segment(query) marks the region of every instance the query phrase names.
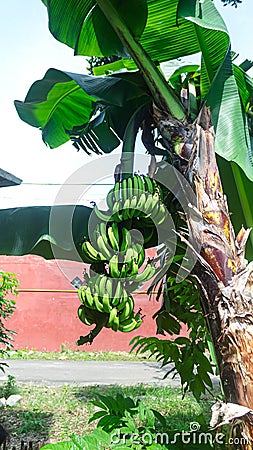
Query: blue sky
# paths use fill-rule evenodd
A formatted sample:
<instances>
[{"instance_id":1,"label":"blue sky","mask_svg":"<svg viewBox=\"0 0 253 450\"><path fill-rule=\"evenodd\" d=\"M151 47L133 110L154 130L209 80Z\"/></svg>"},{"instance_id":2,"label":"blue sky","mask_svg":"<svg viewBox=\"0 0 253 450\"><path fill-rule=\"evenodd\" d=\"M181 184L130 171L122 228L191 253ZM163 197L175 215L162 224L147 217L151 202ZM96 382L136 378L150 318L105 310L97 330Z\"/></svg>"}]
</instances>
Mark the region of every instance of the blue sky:
<instances>
[{"instance_id":1,"label":"blue sky","mask_svg":"<svg viewBox=\"0 0 253 450\"><path fill-rule=\"evenodd\" d=\"M1 132L0 136L1 148L1 168L10 172L23 179L24 183L32 182L49 183L61 183L78 168L91 159L82 152L77 153L69 142L58 149L51 150L42 143L40 131L25 124L18 118L13 103L14 99L23 100L31 84L37 79L41 79L48 68L53 67L78 73L82 73L86 67L84 57L73 57L73 50L56 41L48 31L46 9L40 0L11 0L11 2L1 2L1 18L0 37L2 62L1 91L0 95L1 103ZM240 61L246 58L253 59L253 51L250 38L253 18L252 8L250 0L246 0L236 9L230 6L224 7L219 0L214 1L224 18L231 35L233 49L240 54ZM21 188L1 188L0 207L10 207L24 203L37 204L47 204L51 202L57 188L35 187L26 184Z\"/></svg>"}]
</instances>

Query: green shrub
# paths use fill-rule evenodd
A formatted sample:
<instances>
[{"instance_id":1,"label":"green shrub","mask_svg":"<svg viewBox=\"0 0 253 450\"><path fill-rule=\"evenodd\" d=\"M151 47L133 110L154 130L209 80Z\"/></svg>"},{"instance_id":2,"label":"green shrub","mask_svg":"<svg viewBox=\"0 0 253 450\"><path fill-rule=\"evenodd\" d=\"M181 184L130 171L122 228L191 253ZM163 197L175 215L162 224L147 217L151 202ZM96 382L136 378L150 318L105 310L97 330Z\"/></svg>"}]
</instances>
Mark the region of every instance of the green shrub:
<instances>
[{"instance_id":1,"label":"green shrub","mask_svg":"<svg viewBox=\"0 0 253 450\"><path fill-rule=\"evenodd\" d=\"M7 350L10 350L12 347L13 336L15 332L7 328L6 324L6 320L14 313L16 303L15 300L10 298L9 296L17 295L17 291L18 281L15 274L7 272L0 271L0 357L4 356ZM4 371L4 367L8 364L0 362L0 370Z\"/></svg>"}]
</instances>

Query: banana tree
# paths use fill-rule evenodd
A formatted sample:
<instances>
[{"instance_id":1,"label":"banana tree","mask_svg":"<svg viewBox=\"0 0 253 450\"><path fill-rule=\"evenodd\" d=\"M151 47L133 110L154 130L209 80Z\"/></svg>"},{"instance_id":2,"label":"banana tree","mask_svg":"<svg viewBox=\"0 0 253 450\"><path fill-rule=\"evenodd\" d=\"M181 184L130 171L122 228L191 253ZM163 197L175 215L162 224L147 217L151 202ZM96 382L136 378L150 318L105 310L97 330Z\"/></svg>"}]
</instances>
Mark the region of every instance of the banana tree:
<instances>
[{"instance_id":1,"label":"banana tree","mask_svg":"<svg viewBox=\"0 0 253 450\"><path fill-rule=\"evenodd\" d=\"M253 84L247 72L251 64L248 60L239 66L235 65L227 28L211 0L130 0L126 2L115 0L69 0L67 4L62 0L43 0L48 12L50 30L54 37L72 48L77 55L104 57L116 56L120 58L96 71L98 77L50 69L43 78L32 85L24 101L16 101L15 105L20 118L29 124L42 130L42 138L52 149L71 139L77 150L81 148L88 153L110 153L123 141L120 176L133 172L133 154L138 130L141 129L143 143L153 159L159 155L178 171L191 186L196 196L196 204L190 207L185 218L190 238L179 236L197 259L191 273L198 285L200 304L215 351L226 403L217 407L217 424L219 414L225 416L222 421L230 424L234 433L247 439L239 441L241 448L251 449L253 436L252 417L253 404L252 327L252 264L245 259L245 247L248 239L248 257L252 257L252 247L249 227L253 225L250 194L253 178L252 147L252 106ZM162 72L163 64L197 53L201 54L201 67L180 68L167 79ZM233 226L221 181L232 193L231 209L235 200L239 206L240 219L247 228L239 229L236 214Z\"/></svg>"}]
</instances>

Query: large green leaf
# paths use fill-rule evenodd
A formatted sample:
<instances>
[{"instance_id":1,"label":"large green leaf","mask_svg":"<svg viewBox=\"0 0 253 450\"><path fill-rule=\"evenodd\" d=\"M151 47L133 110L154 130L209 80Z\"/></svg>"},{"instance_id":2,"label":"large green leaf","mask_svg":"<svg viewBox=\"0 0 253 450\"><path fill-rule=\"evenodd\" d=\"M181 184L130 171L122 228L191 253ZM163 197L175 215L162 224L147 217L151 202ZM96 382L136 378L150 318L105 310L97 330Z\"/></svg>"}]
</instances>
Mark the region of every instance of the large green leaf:
<instances>
[{"instance_id":1,"label":"large green leaf","mask_svg":"<svg viewBox=\"0 0 253 450\"><path fill-rule=\"evenodd\" d=\"M214 59L220 58L212 47L214 42L217 49L225 44L226 49L228 45L228 37L222 37L220 32L227 34L226 26L211 0L200 2L196 0L148 0L144 1L136 0L125 2L117 0L110 0L133 33L133 28L139 29L136 38L140 37L140 42L153 60L166 61L183 55L187 55L201 51L204 38L207 42L208 50ZM113 33L99 23L97 2L93 0L69 0L66 6L65 0L46 0L49 19L49 29L55 38L73 48L78 54L94 56L106 56L106 51L102 52L107 38L112 43L107 34ZM195 26L213 31L213 38L202 36L200 43L196 33ZM118 54L122 51L122 44L115 39L114 46L107 55ZM95 52L94 41L97 47ZM87 31L87 21L89 26Z\"/></svg>"},{"instance_id":2,"label":"large green leaf","mask_svg":"<svg viewBox=\"0 0 253 450\"><path fill-rule=\"evenodd\" d=\"M68 227L58 227L52 235L50 227L50 215L52 211L52 207L48 206L41 206L14 208L0 210L0 253L4 255L20 256L27 254L36 254L47 259L54 259L56 254L58 259L81 260L78 256L81 252L81 244L85 235L88 235L88 222L91 211L89 207L67 205L65 206L54 206L54 214L58 213L62 223L67 220L69 226L69 218L73 211L72 223L70 225L71 234L68 236L65 231Z\"/></svg>"},{"instance_id":3,"label":"large green leaf","mask_svg":"<svg viewBox=\"0 0 253 450\"><path fill-rule=\"evenodd\" d=\"M115 55L128 56L126 50L111 25L97 5L95 0L86 0L82 1L76 0L75 2L69 1L42 0L47 7L49 14L49 28L52 34L60 41L75 49L75 53L88 55L105 56ZM126 3L118 0L112 0L114 5L122 16L124 20L136 39L139 39L145 27L147 18L147 7L146 0L128 0Z\"/></svg>"},{"instance_id":4,"label":"large green leaf","mask_svg":"<svg viewBox=\"0 0 253 450\"><path fill-rule=\"evenodd\" d=\"M234 161L243 169L250 180L253 180L253 172L252 149L248 127L248 121L246 113L246 107L242 104L246 102L245 89L245 85L241 82L239 86L240 90L238 92L238 86L235 79L232 65L230 51L229 51L226 56L221 67L217 73L207 96L206 101L211 108L212 114L212 119L214 124L216 135L215 148L217 153L229 161Z\"/></svg>"},{"instance_id":5,"label":"large green leaf","mask_svg":"<svg viewBox=\"0 0 253 450\"><path fill-rule=\"evenodd\" d=\"M15 106L21 119L32 126L42 129L43 139L52 149L64 143L70 139L71 132L74 127L84 129L88 127L88 124L98 105L111 105L118 108L125 107L125 102L145 97L147 100L147 95L136 81L120 77L107 77L107 78L69 73L54 69L49 69L42 80L36 81L31 87L26 97L24 102L19 101L15 101ZM102 144L109 150L118 146L120 142L111 131L109 124L104 134L107 138L107 144Z\"/></svg>"},{"instance_id":6,"label":"large green leaf","mask_svg":"<svg viewBox=\"0 0 253 450\"><path fill-rule=\"evenodd\" d=\"M221 175L222 183L225 192L228 198L228 204L232 222L236 233L238 233L242 226L245 228L253 228L253 205L252 200L253 182L248 179L240 168L234 163L229 162L218 156L217 160ZM253 261L253 231L251 231L246 248L246 258Z\"/></svg>"},{"instance_id":7,"label":"large green leaf","mask_svg":"<svg viewBox=\"0 0 253 450\"><path fill-rule=\"evenodd\" d=\"M216 150L223 158L236 162L245 172L249 179L253 180L252 145L248 130L249 123L245 111L247 107L248 94L252 87L252 82L242 74L243 69L232 70L232 61L229 49L230 42L226 26L211 0L200 1L194 0L141 0L131 5L115 0L69 0L67 4L62 0L44 0L48 11L50 29L56 38L74 48L78 54L93 55L96 47L103 54L112 53L112 45L115 53L124 55L125 51L120 41L112 38L114 32L110 26L103 26L97 2L104 13L108 4L113 4L123 22L130 30L143 48L154 61L163 62L198 52L202 53L201 80L201 90L202 100L206 99L211 108L216 134ZM90 122L98 104L108 105L117 110L120 104L114 103L117 99L124 110L131 104L125 102L143 95L143 91L136 93L136 85L133 90L133 96L128 97L129 87L121 79L117 84L114 77L100 78L98 84L84 76L66 73L50 69L43 80L32 86L24 102L15 102L21 118L32 125L42 128L44 141L51 147L55 147L69 140L73 127L85 134L85 147L92 149L94 133L90 138L90 132L95 133L95 146L106 152L113 150L120 143L117 138L116 123L111 127L110 119L111 109L107 110ZM121 137L128 123L124 120ZM129 118L135 113L133 108L127 117ZM142 104L141 100L136 105L136 109ZM145 61L145 51L142 57Z\"/></svg>"},{"instance_id":8,"label":"large green leaf","mask_svg":"<svg viewBox=\"0 0 253 450\"><path fill-rule=\"evenodd\" d=\"M227 51L229 44L228 32L223 20L211 0L200 2L196 0L150 0L134 2L134 8L127 2L121 2L114 0L99 1L100 8L106 8L107 3L111 3L117 7L117 12L131 31L132 23L136 23L136 7L141 17L145 16L144 31L140 35L140 44L152 60L162 62L199 52L202 52L203 61L202 68L202 77L201 81L203 94L206 94L215 75ZM87 56L117 54L124 56L122 49L122 44L118 39L114 40L114 52L111 47L109 54L103 47L107 39L111 41L111 27L109 31L98 19L98 12L99 8L95 0L69 0L67 9L63 0L47 0L47 6L50 30L57 39L75 49L75 53ZM148 7L148 16L146 22L147 9ZM134 59L136 55L130 54ZM127 12L123 11L124 5Z\"/></svg>"}]
</instances>

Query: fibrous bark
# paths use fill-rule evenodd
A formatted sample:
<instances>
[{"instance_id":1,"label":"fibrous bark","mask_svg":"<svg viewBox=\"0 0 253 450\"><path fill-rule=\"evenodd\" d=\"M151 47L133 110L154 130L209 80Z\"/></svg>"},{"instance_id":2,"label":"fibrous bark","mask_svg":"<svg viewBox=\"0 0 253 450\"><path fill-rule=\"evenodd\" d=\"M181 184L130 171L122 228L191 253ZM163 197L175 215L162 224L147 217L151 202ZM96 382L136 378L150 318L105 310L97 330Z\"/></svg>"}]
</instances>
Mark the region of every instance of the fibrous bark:
<instances>
[{"instance_id":1,"label":"fibrous bark","mask_svg":"<svg viewBox=\"0 0 253 450\"><path fill-rule=\"evenodd\" d=\"M200 252L196 250L198 261L193 270L200 286L202 307L215 349L226 405L225 409L231 428L236 435L242 437L237 447L249 450L253 448L253 319L252 311L253 301L253 263L247 264L245 257L245 246L250 230L241 229L236 238L231 221L226 198L223 192L215 155L214 145L215 137L209 110L204 107L189 136L188 128L185 138L180 127L180 132L182 139L180 157L183 161L177 167L191 184L195 191L197 199L197 207L192 207L187 218L191 239L189 245L196 249L201 248ZM155 116L162 135L167 139L166 123L170 124L169 134L171 135L171 124L169 120L159 115L159 111L155 110ZM220 406L217 417L217 422L222 421L218 417L222 410ZM176 133L177 123L173 132Z\"/></svg>"}]
</instances>

